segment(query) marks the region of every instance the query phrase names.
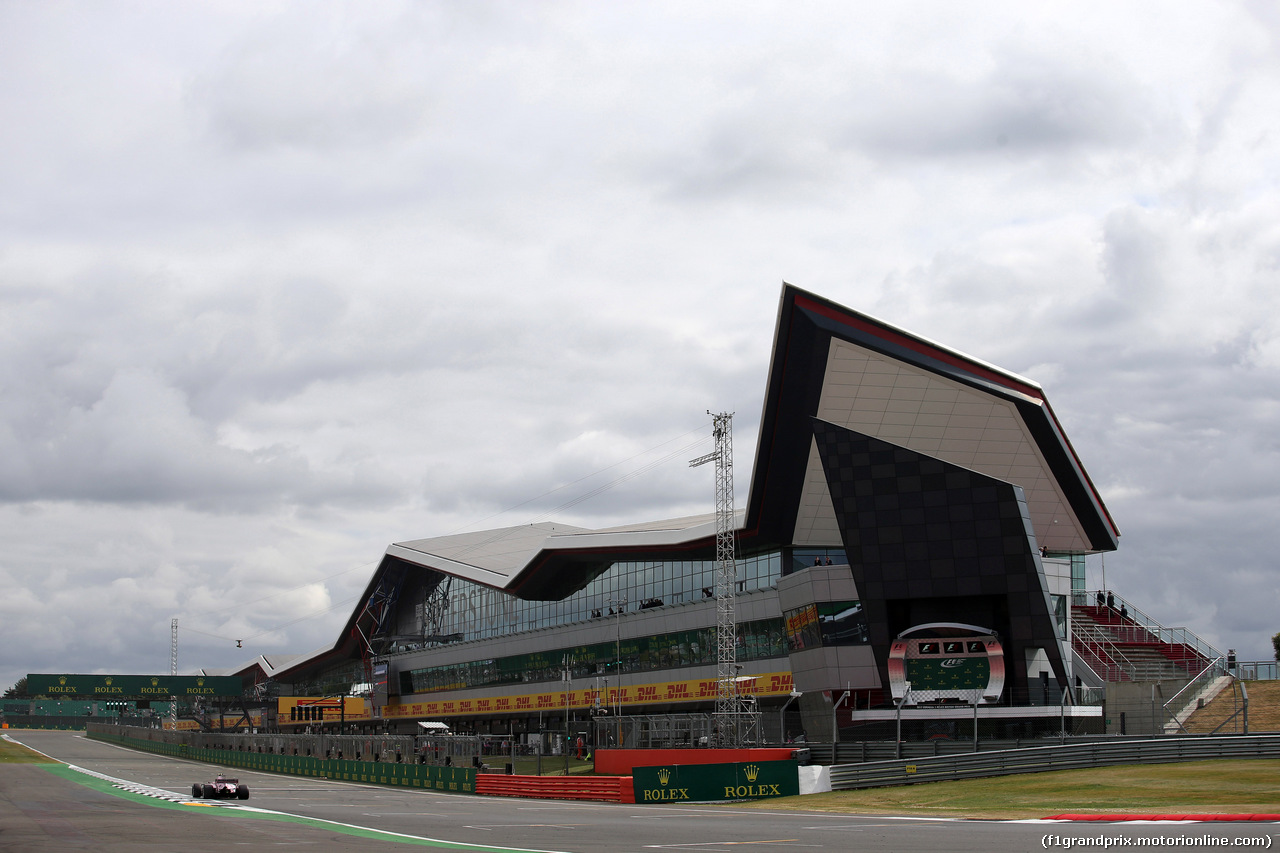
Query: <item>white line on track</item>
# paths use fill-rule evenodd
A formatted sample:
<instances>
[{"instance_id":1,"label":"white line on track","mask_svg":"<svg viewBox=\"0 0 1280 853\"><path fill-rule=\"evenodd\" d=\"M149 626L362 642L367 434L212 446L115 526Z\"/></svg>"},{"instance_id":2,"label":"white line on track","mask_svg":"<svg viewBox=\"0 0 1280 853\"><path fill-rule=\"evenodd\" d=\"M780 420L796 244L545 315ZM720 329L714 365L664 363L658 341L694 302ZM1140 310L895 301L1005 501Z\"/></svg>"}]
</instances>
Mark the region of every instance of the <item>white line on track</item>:
<instances>
[{"instance_id":1,"label":"white line on track","mask_svg":"<svg viewBox=\"0 0 1280 853\"><path fill-rule=\"evenodd\" d=\"M228 803L218 803L217 807L266 815L281 816L371 833L391 838L430 842L455 847L471 847L489 850L502 850L514 853L566 853L562 851L545 850L536 848L523 848L455 841L388 831L377 828L323 819L315 817ZM149 787L68 764L68 768L105 781L123 790L192 805L214 805L202 801L198 802L171 792Z\"/></svg>"},{"instance_id":2,"label":"white line on track","mask_svg":"<svg viewBox=\"0 0 1280 853\"><path fill-rule=\"evenodd\" d=\"M779 839L775 840L727 841L672 844L665 844L645 845L646 849L698 850L698 849L743 846L758 844L767 844L778 845L791 848L820 848L822 845L816 845L800 843L798 839Z\"/></svg>"},{"instance_id":3,"label":"white line on track","mask_svg":"<svg viewBox=\"0 0 1280 853\"><path fill-rule=\"evenodd\" d=\"M556 827L556 829L571 829L576 826L590 826L590 824L466 824L462 829L478 829L483 830L489 833L496 829L515 829L520 826L522 830L533 826L546 827Z\"/></svg>"}]
</instances>

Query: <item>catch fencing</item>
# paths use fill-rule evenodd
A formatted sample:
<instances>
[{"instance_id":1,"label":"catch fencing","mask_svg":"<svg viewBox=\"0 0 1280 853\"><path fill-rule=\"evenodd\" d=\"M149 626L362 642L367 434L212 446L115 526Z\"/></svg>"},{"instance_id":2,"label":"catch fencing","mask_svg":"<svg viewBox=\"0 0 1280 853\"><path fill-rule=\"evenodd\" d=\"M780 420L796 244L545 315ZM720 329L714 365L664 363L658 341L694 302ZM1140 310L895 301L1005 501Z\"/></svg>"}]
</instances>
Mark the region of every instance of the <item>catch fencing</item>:
<instances>
[{"instance_id":1,"label":"catch fencing","mask_svg":"<svg viewBox=\"0 0 1280 853\"><path fill-rule=\"evenodd\" d=\"M378 763L419 763L452 766L476 766L483 749L483 742L475 736L451 735L373 735L224 733L193 731L176 731L120 724L90 723L89 732L104 731L123 734L133 740L178 745L218 752L236 752L342 760L368 761Z\"/></svg>"},{"instance_id":2,"label":"catch fencing","mask_svg":"<svg viewBox=\"0 0 1280 853\"><path fill-rule=\"evenodd\" d=\"M222 748L139 736L147 731L112 725L90 724L87 737L134 749L227 767L234 767L265 772L463 793L475 793L475 768L372 760L364 753L365 760L328 758L297 754Z\"/></svg>"}]
</instances>

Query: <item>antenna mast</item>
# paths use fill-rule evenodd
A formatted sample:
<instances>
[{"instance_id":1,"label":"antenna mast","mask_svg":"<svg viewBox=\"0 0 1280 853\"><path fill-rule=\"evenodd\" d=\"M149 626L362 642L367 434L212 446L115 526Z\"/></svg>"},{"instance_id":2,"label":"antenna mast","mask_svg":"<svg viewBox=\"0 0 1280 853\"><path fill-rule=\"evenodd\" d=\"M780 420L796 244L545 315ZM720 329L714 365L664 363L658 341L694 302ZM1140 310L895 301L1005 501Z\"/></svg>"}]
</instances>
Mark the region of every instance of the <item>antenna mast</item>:
<instances>
[{"instance_id":1,"label":"antenna mast","mask_svg":"<svg viewBox=\"0 0 1280 853\"><path fill-rule=\"evenodd\" d=\"M713 461L716 465L716 573L715 594L717 613L717 652L718 674L715 720L721 746L738 746L740 738L740 705L737 686L735 598L736 594L736 562L735 558L732 438L732 413L713 414L714 451L689 463L692 468Z\"/></svg>"}]
</instances>

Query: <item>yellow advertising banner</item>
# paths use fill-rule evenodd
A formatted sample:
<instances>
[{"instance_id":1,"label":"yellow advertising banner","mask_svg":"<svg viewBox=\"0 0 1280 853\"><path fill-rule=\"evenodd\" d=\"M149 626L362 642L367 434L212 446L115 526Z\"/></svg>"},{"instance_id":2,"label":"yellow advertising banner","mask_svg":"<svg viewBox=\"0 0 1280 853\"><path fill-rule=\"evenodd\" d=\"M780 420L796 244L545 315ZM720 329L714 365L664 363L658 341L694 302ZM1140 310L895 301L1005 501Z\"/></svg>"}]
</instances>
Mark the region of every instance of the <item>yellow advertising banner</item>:
<instances>
[{"instance_id":1,"label":"yellow advertising banner","mask_svg":"<svg viewBox=\"0 0 1280 853\"><path fill-rule=\"evenodd\" d=\"M208 726L215 732L221 729L231 732L236 732L247 726L260 727L263 723L261 714L251 714L249 718L249 723L245 723L243 715L224 715L220 724L217 718L208 720ZM166 730L191 731L202 730L201 725L194 720L186 719L180 719L175 722L166 717L162 721L162 727Z\"/></svg>"},{"instance_id":2,"label":"yellow advertising banner","mask_svg":"<svg viewBox=\"0 0 1280 853\"><path fill-rule=\"evenodd\" d=\"M319 723L355 722L373 719L371 703L368 699L361 697L278 697L278 721L280 725Z\"/></svg>"},{"instance_id":3,"label":"yellow advertising banner","mask_svg":"<svg viewBox=\"0 0 1280 853\"><path fill-rule=\"evenodd\" d=\"M522 713L534 711L553 711L566 708L566 691L542 693L392 704L383 707L384 718L409 718ZM619 688L574 690L568 693L567 702L571 710L591 707L599 700L600 705L611 708L619 704L625 707L682 702L714 701L717 694L717 678L623 686ZM739 693L764 697L789 695L793 686L791 672L764 674L739 679Z\"/></svg>"},{"instance_id":4,"label":"yellow advertising banner","mask_svg":"<svg viewBox=\"0 0 1280 853\"><path fill-rule=\"evenodd\" d=\"M811 604L790 613L786 618L786 629L789 636L797 636L807 627L818 622L817 606Z\"/></svg>"}]
</instances>

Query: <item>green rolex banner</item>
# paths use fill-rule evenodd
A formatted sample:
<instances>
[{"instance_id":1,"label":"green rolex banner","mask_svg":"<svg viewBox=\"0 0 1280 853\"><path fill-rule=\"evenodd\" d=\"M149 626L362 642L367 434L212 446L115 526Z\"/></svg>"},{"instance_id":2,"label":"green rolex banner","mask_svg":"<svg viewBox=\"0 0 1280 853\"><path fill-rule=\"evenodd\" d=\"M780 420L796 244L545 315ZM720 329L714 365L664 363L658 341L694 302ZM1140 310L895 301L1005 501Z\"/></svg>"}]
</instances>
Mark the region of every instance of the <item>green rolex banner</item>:
<instances>
[{"instance_id":1,"label":"green rolex banner","mask_svg":"<svg viewBox=\"0 0 1280 853\"><path fill-rule=\"evenodd\" d=\"M244 690L242 678L235 676L118 675L51 674L27 674L27 688L29 695L131 698L180 698L241 696Z\"/></svg>"},{"instance_id":2,"label":"green rolex banner","mask_svg":"<svg viewBox=\"0 0 1280 853\"><path fill-rule=\"evenodd\" d=\"M634 767L632 772L636 803L725 801L799 795L798 764L788 760L696 765L668 765L653 767Z\"/></svg>"}]
</instances>

